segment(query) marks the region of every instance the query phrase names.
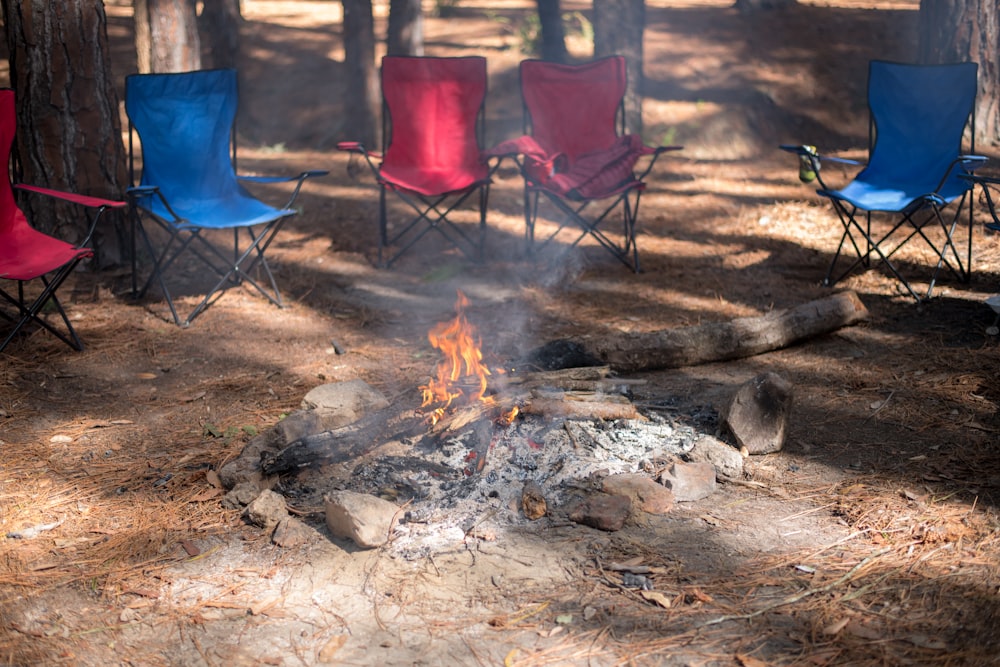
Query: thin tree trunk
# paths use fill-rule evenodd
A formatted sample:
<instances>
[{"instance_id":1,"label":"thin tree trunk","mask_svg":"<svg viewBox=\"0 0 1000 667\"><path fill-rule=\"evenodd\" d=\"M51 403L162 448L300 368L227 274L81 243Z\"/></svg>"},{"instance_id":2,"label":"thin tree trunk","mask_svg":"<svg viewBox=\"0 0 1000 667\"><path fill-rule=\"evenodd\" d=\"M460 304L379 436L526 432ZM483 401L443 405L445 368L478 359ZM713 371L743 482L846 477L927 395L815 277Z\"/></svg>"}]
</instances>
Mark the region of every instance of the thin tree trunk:
<instances>
[{"instance_id":1,"label":"thin tree trunk","mask_svg":"<svg viewBox=\"0 0 1000 667\"><path fill-rule=\"evenodd\" d=\"M593 7L594 23L594 53L597 58L618 54L625 56L627 63L627 86L625 98L625 123L627 132L642 135L643 38L645 21L645 0L594 0Z\"/></svg>"},{"instance_id":2,"label":"thin tree trunk","mask_svg":"<svg viewBox=\"0 0 1000 667\"><path fill-rule=\"evenodd\" d=\"M184 72L201 69L201 46L198 32L196 8L193 0L134 0L134 15L137 62L140 73Z\"/></svg>"},{"instance_id":3,"label":"thin tree trunk","mask_svg":"<svg viewBox=\"0 0 1000 667\"><path fill-rule=\"evenodd\" d=\"M21 164L23 182L55 189L120 200L127 178L117 93L110 61L105 10L101 0L3 0L4 22L10 57L11 84L16 93L18 126L15 150ZM85 210L45 197L23 197L20 203L34 226L69 242L79 242L88 226ZM107 223L98 229L93 240L99 266L118 264L123 258L122 217L106 214Z\"/></svg>"},{"instance_id":4,"label":"thin tree trunk","mask_svg":"<svg viewBox=\"0 0 1000 667\"><path fill-rule=\"evenodd\" d=\"M214 68L237 68L240 49L240 28L242 21L239 0L204 0L202 11L198 23L199 38L207 56L207 66Z\"/></svg>"},{"instance_id":5,"label":"thin tree trunk","mask_svg":"<svg viewBox=\"0 0 1000 667\"><path fill-rule=\"evenodd\" d=\"M387 55L420 56L424 55L423 14L420 0L390 0L390 9L386 39Z\"/></svg>"},{"instance_id":6,"label":"thin tree trunk","mask_svg":"<svg viewBox=\"0 0 1000 667\"><path fill-rule=\"evenodd\" d=\"M360 141L370 148L378 146L379 132L377 119L380 114L380 98L378 73L375 63L375 42L373 13L371 0L342 0L344 12L343 26L344 30L345 64L347 72L347 94L350 102L346 107L346 134L353 139Z\"/></svg>"},{"instance_id":7,"label":"thin tree trunk","mask_svg":"<svg viewBox=\"0 0 1000 667\"><path fill-rule=\"evenodd\" d=\"M561 15L560 0L536 0L541 32L541 56L543 60L560 63L565 63L568 59L568 54L565 42L565 33Z\"/></svg>"}]
</instances>

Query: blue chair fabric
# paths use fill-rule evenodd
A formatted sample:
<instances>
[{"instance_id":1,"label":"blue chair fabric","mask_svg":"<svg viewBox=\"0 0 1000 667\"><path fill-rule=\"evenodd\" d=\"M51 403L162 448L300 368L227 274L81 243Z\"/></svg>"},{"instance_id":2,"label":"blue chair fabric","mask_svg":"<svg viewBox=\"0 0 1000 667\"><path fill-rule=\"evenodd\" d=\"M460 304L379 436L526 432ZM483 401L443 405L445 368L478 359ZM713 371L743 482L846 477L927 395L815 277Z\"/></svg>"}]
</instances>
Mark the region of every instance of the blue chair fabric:
<instances>
[{"instance_id":1,"label":"blue chair fabric","mask_svg":"<svg viewBox=\"0 0 1000 667\"><path fill-rule=\"evenodd\" d=\"M129 121L129 165L133 184L137 156L141 154L141 181L128 190L133 212L133 244L139 236L152 260L152 270L144 285L138 288L137 267L133 260L133 294L142 298L153 284L158 285L177 324L187 326L231 285L247 284L280 308L284 302L264 253L287 218L297 214L293 206L305 179L329 173L324 170L306 170L295 176L265 177L239 176L236 171L235 122L238 104L237 75L232 68L176 73L130 75L126 80L125 106ZM180 257L187 254L197 257L216 276L216 282L190 314L183 318L178 313L167 278ZM271 206L250 193L243 183L276 183L296 181L292 196L282 207ZM206 230L232 230L233 247L222 249L209 240ZM146 227L151 221L167 232L168 240L159 245ZM140 147L135 146L133 135L138 135Z\"/></svg>"}]
</instances>

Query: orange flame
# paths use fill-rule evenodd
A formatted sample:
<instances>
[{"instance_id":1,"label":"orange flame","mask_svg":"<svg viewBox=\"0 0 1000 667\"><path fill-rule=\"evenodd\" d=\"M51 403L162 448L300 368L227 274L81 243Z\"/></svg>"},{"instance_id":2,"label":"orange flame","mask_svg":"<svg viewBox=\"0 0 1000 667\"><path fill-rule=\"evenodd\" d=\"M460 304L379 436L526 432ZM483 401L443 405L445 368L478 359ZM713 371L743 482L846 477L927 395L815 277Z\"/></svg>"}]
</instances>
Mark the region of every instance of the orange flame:
<instances>
[{"instance_id":1,"label":"orange flame","mask_svg":"<svg viewBox=\"0 0 1000 667\"><path fill-rule=\"evenodd\" d=\"M432 424L440 420L447 408L460 399L468 403L479 401L493 403L492 397L485 396L490 370L482 362L481 341L478 337L476 329L465 317L464 310L469 300L459 290L456 305L456 316L453 320L435 325L427 335L432 346L441 351L444 357L437 367L436 378L432 378L426 385L420 387L423 397L422 407L437 406L431 415Z\"/></svg>"}]
</instances>

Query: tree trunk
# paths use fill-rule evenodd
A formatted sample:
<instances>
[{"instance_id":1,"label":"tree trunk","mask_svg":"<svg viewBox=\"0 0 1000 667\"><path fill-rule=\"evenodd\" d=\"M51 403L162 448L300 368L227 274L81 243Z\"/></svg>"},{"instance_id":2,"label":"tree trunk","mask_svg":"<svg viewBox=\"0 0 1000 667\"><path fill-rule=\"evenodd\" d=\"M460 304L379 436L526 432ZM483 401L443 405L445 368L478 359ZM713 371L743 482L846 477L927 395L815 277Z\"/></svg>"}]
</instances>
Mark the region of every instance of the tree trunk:
<instances>
[{"instance_id":1,"label":"tree trunk","mask_svg":"<svg viewBox=\"0 0 1000 667\"><path fill-rule=\"evenodd\" d=\"M201 47L198 32L196 8L194 0L134 0L135 37L138 69L140 73L159 73L191 71L201 69Z\"/></svg>"},{"instance_id":2,"label":"tree trunk","mask_svg":"<svg viewBox=\"0 0 1000 667\"><path fill-rule=\"evenodd\" d=\"M198 33L207 57L206 66L214 68L237 68L240 46L240 26L242 22L239 0L205 0L198 23Z\"/></svg>"},{"instance_id":3,"label":"tree trunk","mask_svg":"<svg viewBox=\"0 0 1000 667\"><path fill-rule=\"evenodd\" d=\"M568 59L568 54L565 42L565 36L559 0L536 0L538 14L540 22L541 40L541 59L552 62L565 63Z\"/></svg>"},{"instance_id":4,"label":"tree trunk","mask_svg":"<svg viewBox=\"0 0 1000 667\"><path fill-rule=\"evenodd\" d=\"M387 55L413 56L422 56L424 52L423 19L421 0L390 0L390 8L386 39Z\"/></svg>"},{"instance_id":5,"label":"tree trunk","mask_svg":"<svg viewBox=\"0 0 1000 667\"><path fill-rule=\"evenodd\" d=\"M344 15L343 21L345 56L347 75L346 96L350 100L345 113L345 131L347 136L364 144L371 149L378 146L379 132L377 119L380 115L380 93L378 71L375 64L375 42L373 13L371 0L342 0Z\"/></svg>"},{"instance_id":6,"label":"tree trunk","mask_svg":"<svg viewBox=\"0 0 1000 667\"><path fill-rule=\"evenodd\" d=\"M625 56L627 63L627 75L628 79L625 100L625 123L627 132L642 135L643 41L645 19L645 7L644 0L593 0L594 53L597 58L618 54Z\"/></svg>"},{"instance_id":7,"label":"tree trunk","mask_svg":"<svg viewBox=\"0 0 1000 667\"><path fill-rule=\"evenodd\" d=\"M834 331L842 327L855 324L867 318L867 310L854 292L843 292L784 311L776 311L760 317L739 318L735 320L653 332L609 335L594 341L580 341L588 352L620 373L627 373L688 366L747 357L786 347L796 342Z\"/></svg>"},{"instance_id":8,"label":"tree trunk","mask_svg":"<svg viewBox=\"0 0 1000 667\"><path fill-rule=\"evenodd\" d=\"M3 0L4 23L10 58L11 85L16 94L18 126L15 148L22 169L21 182L103 198L122 199L127 177L117 93L111 70L106 17L102 0ZM30 221L37 228L69 242L78 242L87 231L88 221L81 208L45 197L29 196L20 201ZM115 211L107 212L92 242L100 267L121 263L123 247L123 217Z\"/></svg>"},{"instance_id":9,"label":"tree trunk","mask_svg":"<svg viewBox=\"0 0 1000 667\"><path fill-rule=\"evenodd\" d=\"M976 141L982 144L1000 143L1000 8L995 0L921 0L919 14L919 61L925 63L946 63L962 61L973 61L979 63L979 85L976 114Z\"/></svg>"}]
</instances>

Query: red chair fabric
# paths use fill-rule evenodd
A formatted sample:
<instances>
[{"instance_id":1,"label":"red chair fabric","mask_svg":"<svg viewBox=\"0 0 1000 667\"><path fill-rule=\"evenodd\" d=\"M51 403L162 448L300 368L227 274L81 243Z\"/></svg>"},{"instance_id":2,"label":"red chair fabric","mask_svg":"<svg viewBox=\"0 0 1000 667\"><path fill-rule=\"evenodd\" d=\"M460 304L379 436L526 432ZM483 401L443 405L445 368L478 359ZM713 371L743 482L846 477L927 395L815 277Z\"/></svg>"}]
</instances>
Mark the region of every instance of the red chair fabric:
<instances>
[{"instance_id":1,"label":"red chair fabric","mask_svg":"<svg viewBox=\"0 0 1000 667\"><path fill-rule=\"evenodd\" d=\"M623 104L626 87L626 60L620 56L611 56L580 65L568 65L536 60L523 60L519 69L525 117L525 136L499 143L486 152L487 157L512 157L518 162L525 180L525 199L526 232L530 250L534 250L540 195L555 205L559 227L539 245L549 244L566 226L574 226L579 232L571 246L590 236L628 266L639 272L638 250L635 241L635 225L640 193L645 187L644 179L661 153L680 147L647 147L638 135L625 134ZM616 241L599 227L616 210L622 211L622 241ZM585 215L583 211L595 201L608 200L596 215ZM636 175L636 164L645 156L652 157L641 173Z\"/></svg>"},{"instance_id":2,"label":"red chair fabric","mask_svg":"<svg viewBox=\"0 0 1000 667\"><path fill-rule=\"evenodd\" d=\"M381 87L383 98L383 151L378 154L359 142L341 142L338 149L364 155L380 188L379 265L388 266L432 230L439 232L454 246L477 259L481 257L490 174L489 167L481 152L487 79L486 59L481 57L427 57L385 56L381 68ZM448 216L474 194L479 194L479 230L471 233ZM387 191L395 192L412 210L414 216L405 220L391 220L385 196ZM391 256L383 257L392 246Z\"/></svg>"},{"instance_id":3,"label":"red chair fabric","mask_svg":"<svg viewBox=\"0 0 1000 667\"><path fill-rule=\"evenodd\" d=\"M93 255L93 251L86 247L100 214L107 208L118 208L127 205L123 202L62 192L36 186L18 185L19 189L38 194L55 197L98 211L83 242L78 246L53 237L33 228L16 202L12 185L9 177L0 178L0 278L17 282L16 294L0 289L0 299L15 307L16 316L0 311L0 318L14 323L13 329L7 332L0 346L0 352L28 325L34 322L47 329L71 347L80 350L83 346L57 298L57 290L80 261ZM16 131L15 91L4 89L0 91L0 152L6 164L10 165L10 154ZM42 309L50 301L63 319L65 330L60 332L39 315ZM43 290L29 302L25 294L25 283L37 279L44 284Z\"/></svg>"}]
</instances>

